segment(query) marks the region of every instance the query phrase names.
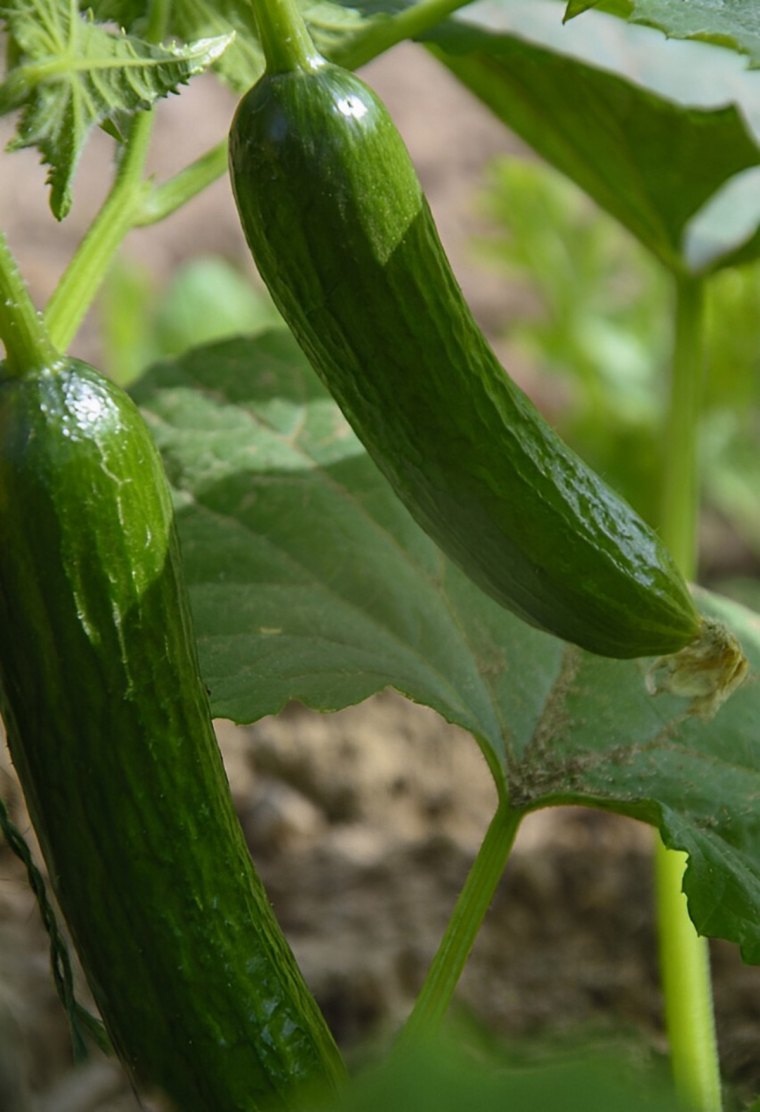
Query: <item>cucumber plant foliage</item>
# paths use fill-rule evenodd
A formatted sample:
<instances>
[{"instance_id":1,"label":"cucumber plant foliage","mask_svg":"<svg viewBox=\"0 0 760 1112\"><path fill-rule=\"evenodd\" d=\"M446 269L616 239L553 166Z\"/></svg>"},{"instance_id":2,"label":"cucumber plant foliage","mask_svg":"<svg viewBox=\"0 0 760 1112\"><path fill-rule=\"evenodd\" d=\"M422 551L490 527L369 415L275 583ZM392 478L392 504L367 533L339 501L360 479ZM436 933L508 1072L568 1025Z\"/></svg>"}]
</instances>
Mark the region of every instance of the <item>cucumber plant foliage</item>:
<instances>
[{"instance_id":1,"label":"cucumber plant foliage","mask_svg":"<svg viewBox=\"0 0 760 1112\"><path fill-rule=\"evenodd\" d=\"M46 2L42 0L20 0L10 5L0 4L0 12L14 64L0 85L0 115L21 108L15 134L9 145L9 151L35 146L49 168L50 206L57 220L66 217L73 201L73 179L87 139L97 125L118 129L117 121L138 110L144 110L214 63L226 50L233 38L228 27L218 37L199 37L181 46L173 42L162 46L93 21L91 14L80 12L75 4ZM88 67L80 64L84 56L90 61Z\"/></svg>"},{"instance_id":2,"label":"cucumber plant foliage","mask_svg":"<svg viewBox=\"0 0 760 1112\"><path fill-rule=\"evenodd\" d=\"M137 396L159 443L175 495L201 659L215 715L251 723L295 699L322 710L338 710L389 686L432 708L473 734L501 791L526 812L559 803L585 804L627 814L658 826L668 844L687 850L691 858L684 885L698 930L739 943L746 961L760 962L760 837L755 819L760 779L760 745L756 731L760 698L755 678L760 660L760 619L738 605L700 591L697 602L705 614L723 619L740 638L751 666L750 677L708 724L689 716L687 699L646 691L647 661L612 661L583 651L526 626L477 589L431 542L402 507L285 330L273 330L250 340L231 340L155 366L137 387Z\"/></svg>"},{"instance_id":3,"label":"cucumber plant foliage","mask_svg":"<svg viewBox=\"0 0 760 1112\"><path fill-rule=\"evenodd\" d=\"M467 729L479 744L501 796L519 817L546 805L581 803L623 813L658 826L666 842L691 855L684 884L698 929L738 942L747 961L760 961L758 843L753 815L758 792L757 693L752 677L721 710L718 730L693 718L690 697L651 693L667 664L600 658L525 625L478 589L415 524L311 372L288 334L278 328L253 340L211 346L159 367L137 388L171 476L186 559L180 564L169 497L152 443L126 397L73 359L19 383L3 382L0 393L3 713L19 773L61 903L115 1048L137 1080L157 1085L186 1110L293 1106L295 1083L343 1080L342 1063L269 908L235 819L210 723L210 711L247 723L295 698L324 710L339 708L390 685ZM138 222L147 179L123 121L213 64L235 88L258 73L261 61L250 5L164 5L162 34L180 36L186 47L158 47L139 2L103 0L85 13L63 0L17 0L0 6L9 41L8 77L0 89L0 111L20 111L15 147L36 145L49 165L54 215L67 213L76 162L92 126L106 128L135 160L122 234ZM576 598L561 629L548 620L573 576L560 575L550 606L525 616L589 647L623 657L675 648L691 638L702 615L725 622L741 638L755 674L760 658L758 619L739 607L700 593L696 605L655 538L638 524L664 573L664 595L675 603L675 634L666 618L666 641L589 642ZM729 148L717 178L756 157L730 110L715 130ZM408 175L399 191L414 210L417 248L439 250L417 183ZM410 286L403 251L397 294L419 293L442 278L452 305L456 283L437 265ZM545 458L562 453L538 418L515 399L511 416L532 430ZM349 73L331 68L349 114L374 110ZM487 395L499 376L460 304L457 319L487 369ZM340 55L343 23L327 3L323 37ZM201 656L199 672L182 579L186 562ZM361 192L384 161L379 149L352 182ZM546 474L531 474L518 508L530 510L526 488L552 493ZM634 631L647 591L621 601ZM366 252L351 277L378 278ZM274 228L288 251L294 226L287 218ZM401 302L391 297L374 323L384 326ZM573 525L571 481L559 512ZM669 251L683 227L666 219ZM425 316L411 307L406 339ZM418 397L407 411L412 423L425 411ZM465 390L445 400L456 417ZM245 167L238 163L237 193L246 193ZM362 25L361 11L345 18L348 29ZM103 72L95 83L80 54ZM298 187L287 200L300 218ZM98 25L107 13L124 31ZM294 251L289 279L302 268ZM103 789L88 793L92 774ZM330 359L311 359L324 373ZM593 608L593 588L580 593Z\"/></svg>"},{"instance_id":4,"label":"cucumber plant foliage","mask_svg":"<svg viewBox=\"0 0 760 1112\"><path fill-rule=\"evenodd\" d=\"M516 5L500 3L465 10L459 18L441 23L423 36L427 46L473 94L549 163L566 175L622 224L669 270L699 273L756 259L760 250L760 208L757 187L739 228L734 214L718 213L704 228L710 205L738 175L760 165L760 122L755 73L744 73L740 59L695 43L664 41L659 33L639 27L634 37L624 23L602 16L561 27L544 8L533 12L530 0L520 0ZM699 242L708 230L709 244Z\"/></svg>"},{"instance_id":5,"label":"cucumber plant foliage","mask_svg":"<svg viewBox=\"0 0 760 1112\"><path fill-rule=\"evenodd\" d=\"M750 64L755 67L760 66L760 33L755 0L723 0L718 6L711 0L692 0L687 4L669 0L577 0L567 0L565 18L570 19L592 8L608 9L634 22L658 27L670 38L695 39L714 42L724 47L728 46L747 56Z\"/></svg>"}]
</instances>

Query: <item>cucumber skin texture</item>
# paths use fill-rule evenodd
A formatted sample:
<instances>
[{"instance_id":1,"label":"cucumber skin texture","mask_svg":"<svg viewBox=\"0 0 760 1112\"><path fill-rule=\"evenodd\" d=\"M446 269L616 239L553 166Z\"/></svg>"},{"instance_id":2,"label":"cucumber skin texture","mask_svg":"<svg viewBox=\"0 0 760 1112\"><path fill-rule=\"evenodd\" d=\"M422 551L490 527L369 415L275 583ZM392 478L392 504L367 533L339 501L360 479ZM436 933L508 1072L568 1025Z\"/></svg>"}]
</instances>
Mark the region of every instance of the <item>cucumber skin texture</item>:
<instances>
[{"instance_id":1,"label":"cucumber skin texture","mask_svg":"<svg viewBox=\"0 0 760 1112\"><path fill-rule=\"evenodd\" d=\"M358 77L327 63L316 70L267 74L241 99L230 132L230 177L243 229L258 268L288 326L377 465L418 523L487 594L531 624L600 655L623 658L673 653L695 638L701 622L683 579L667 550L640 517L564 444L504 372L472 316L449 265L407 150L380 100Z\"/></svg>"},{"instance_id":2,"label":"cucumber skin texture","mask_svg":"<svg viewBox=\"0 0 760 1112\"><path fill-rule=\"evenodd\" d=\"M254 870L232 804L198 667L167 482L148 429L128 396L85 365L68 359L62 368L20 379L0 379L0 704L12 755L57 896L113 1044L135 1080L162 1089L182 1112L232 1112L295 1107L300 1084L338 1082L343 1068L323 1018L305 986Z\"/></svg>"}]
</instances>

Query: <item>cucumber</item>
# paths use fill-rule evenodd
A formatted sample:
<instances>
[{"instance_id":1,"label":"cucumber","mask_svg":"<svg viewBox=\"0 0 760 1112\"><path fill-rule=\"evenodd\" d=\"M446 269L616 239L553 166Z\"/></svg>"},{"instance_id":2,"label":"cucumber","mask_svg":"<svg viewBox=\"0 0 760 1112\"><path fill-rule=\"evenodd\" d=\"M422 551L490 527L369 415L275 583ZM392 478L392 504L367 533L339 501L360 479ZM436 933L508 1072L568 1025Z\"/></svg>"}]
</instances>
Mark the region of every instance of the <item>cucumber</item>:
<instances>
[{"instance_id":1,"label":"cucumber","mask_svg":"<svg viewBox=\"0 0 760 1112\"><path fill-rule=\"evenodd\" d=\"M491 597L532 625L598 654L621 658L669 654L694 641L702 624L686 585L667 549L640 517L562 442L503 370L473 318L448 263L410 157L390 117L374 93L355 75L322 59L301 38L282 35L283 26L303 28L291 3L263 1L257 10L269 68L238 106L230 131L230 177L243 229L257 267L285 321L368 451L414 518L460 568Z\"/></svg>"},{"instance_id":2,"label":"cucumber","mask_svg":"<svg viewBox=\"0 0 760 1112\"><path fill-rule=\"evenodd\" d=\"M53 368L8 377L0 363L0 698L11 751L54 888L112 1043L136 1082L161 1089L182 1112L233 1112L296 1107L299 1087L313 1083L337 1084L343 1074L340 1058L316 1004L306 988L258 880L233 809L196 657L168 487L148 429L129 397L83 363L67 358Z\"/></svg>"}]
</instances>

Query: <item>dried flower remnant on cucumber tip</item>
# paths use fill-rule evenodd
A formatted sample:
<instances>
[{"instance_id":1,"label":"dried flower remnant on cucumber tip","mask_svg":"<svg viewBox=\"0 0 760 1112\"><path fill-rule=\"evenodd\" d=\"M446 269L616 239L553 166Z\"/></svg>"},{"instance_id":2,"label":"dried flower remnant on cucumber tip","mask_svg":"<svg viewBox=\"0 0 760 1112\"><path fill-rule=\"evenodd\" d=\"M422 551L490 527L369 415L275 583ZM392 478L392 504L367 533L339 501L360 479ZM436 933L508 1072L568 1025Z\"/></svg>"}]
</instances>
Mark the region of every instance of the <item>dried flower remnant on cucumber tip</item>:
<instances>
[{"instance_id":1,"label":"dried flower remnant on cucumber tip","mask_svg":"<svg viewBox=\"0 0 760 1112\"><path fill-rule=\"evenodd\" d=\"M691 699L688 714L707 720L712 719L722 705L743 682L749 672L749 665L738 639L723 623L714 619L704 618L699 634L691 643L676 653L660 657L654 661L646 676L647 690L653 695L664 693Z\"/></svg>"}]
</instances>

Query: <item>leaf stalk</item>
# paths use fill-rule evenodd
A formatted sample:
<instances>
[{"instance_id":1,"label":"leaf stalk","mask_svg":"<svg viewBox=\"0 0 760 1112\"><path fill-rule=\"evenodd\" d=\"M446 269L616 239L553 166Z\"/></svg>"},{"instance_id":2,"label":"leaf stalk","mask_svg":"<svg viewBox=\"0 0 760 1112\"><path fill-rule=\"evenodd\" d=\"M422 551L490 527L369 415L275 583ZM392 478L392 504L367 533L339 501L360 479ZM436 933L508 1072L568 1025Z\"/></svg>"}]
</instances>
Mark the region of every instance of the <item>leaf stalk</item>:
<instances>
[{"instance_id":1,"label":"leaf stalk","mask_svg":"<svg viewBox=\"0 0 760 1112\"><path fill-rule=\"evenodd\" d=\"M154 186L144 197L142 205L135 217L134 223L136 227L148 226L161 221L182 207L194 197L202 192L227 171L227 137L166 181Z\"/></svg>"},{"instance_id":2,"label":"leaf stalk","mask_svg":"<svg viewBox=\"0 0 760 1112\"><path fill-rule=\"evenodd\" d=\"M398 1037L397 1047L402 1048L418 1040L435 1034L444 1018L474 942L502 875L523 815L522 811L512 808L506 799L502 799L483 840L412 1011Z\"/></svg>"},{"instance_id":3,"label":"leaf stalk","mask_svg":"<svg viewBox=\"0 0 760 1112\"><path fill-rule=\"evenodd\" d=\"M661 975L667 1031L670 1045L671 1066L678 1095L697 1112L720 1112L722 1107L719 1060L714 1019L708 941L698 936L690 918L682 887L686 854L668 849L658 841L655 853L656 892ZM704 284L701 278L678 274L675 279L675 326L670 393L664 439L665 451L660 532L686 578L693 579L696 572L699 483L697 461L697 440L704 374Z\"/></svg>"},{"instance_id":4,"label":"leaf stalk","mask_svg":"<svg viewBox=\"0 0 760 1112\"><path fill-rule=\"evenodd\" d=\"M133 226L136 212L140 210L149 186L142 178L153 122L152 110L137 114L132 120L119 168L113 186L64 272L47 306L46 321L52 341L59 349L66 350L88 310L121 243Z\"/></svg>"},{"instance_id":5,"label":"leaf stalk","mask_svg":"<svg viewBox=\"0 0 760 1112\"><path fill-rule=\"evenodd\" d=\"M420 0L394 14L372 19L366 27L343 40L329 55L329 61L350 69L356 69L403 41L420 36L454 12L470 4L473 0Z\"/></svg>"}]
</instances>

